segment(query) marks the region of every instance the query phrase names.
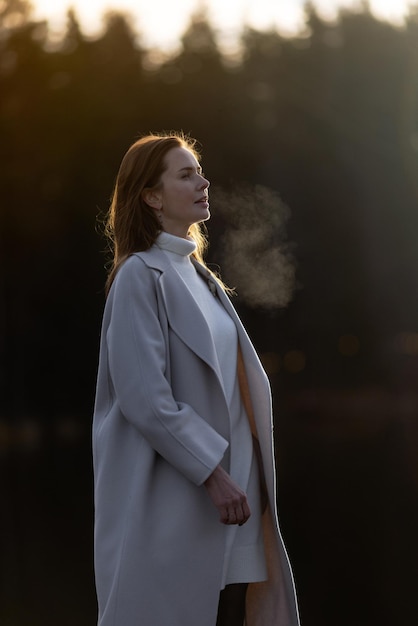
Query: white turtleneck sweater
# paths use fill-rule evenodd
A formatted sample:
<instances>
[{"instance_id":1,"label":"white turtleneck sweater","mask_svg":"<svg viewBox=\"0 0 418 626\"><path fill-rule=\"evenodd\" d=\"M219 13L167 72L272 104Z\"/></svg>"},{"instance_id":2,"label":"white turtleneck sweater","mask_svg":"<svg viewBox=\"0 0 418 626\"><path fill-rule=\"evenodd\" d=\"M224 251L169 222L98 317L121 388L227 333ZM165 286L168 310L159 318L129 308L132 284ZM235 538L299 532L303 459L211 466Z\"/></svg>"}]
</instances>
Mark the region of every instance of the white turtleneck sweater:
<instances>
[{"instance_id":1,"label":"white turtleneck sweater","mask_svg":"<svg viewBox=\"0 0 418 626\"><path fill-rule=\"evenodd\" d=\"M197 271L190 258L197 246L193 241L162 232L157 239L155 245L164 251L190 291L206 319L210 328L223 381L224 388L230 411L230 447L222 463L233 478L246 493L252 514L246 524L241 526L225 526L226 534L225 555L222 588L227 584L243 582L253 582L266 580L267 575L261 525L260 494L257 462L253 449L251 432L247 416L241 399L237 375L237 362L238 338L235 324L217 297L213 295L207 283ZM247 484L242 484L241 475L249 476Z\"/></svg>"}]
</instances>

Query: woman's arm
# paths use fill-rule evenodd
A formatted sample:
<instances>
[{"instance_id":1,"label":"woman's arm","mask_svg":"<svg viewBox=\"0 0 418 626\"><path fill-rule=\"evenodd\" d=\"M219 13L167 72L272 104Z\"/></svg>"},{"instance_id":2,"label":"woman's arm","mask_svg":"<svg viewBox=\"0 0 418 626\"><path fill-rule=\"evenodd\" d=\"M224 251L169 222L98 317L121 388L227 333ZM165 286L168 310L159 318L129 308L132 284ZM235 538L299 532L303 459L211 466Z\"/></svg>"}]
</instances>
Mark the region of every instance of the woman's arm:
<instances>
[{"instance_id":1,"label":"woman's arm","mask_svg":"<svg viewBox=\"0 0 418 626\"><path fill-rule=\"evenodd\" d=\"M197 485L202 484L220 463L229 443L187 404L177 402L173 396L170 384L165 375L167 345L160 324L154 275L139 257L133 256L128 259L119 271L111 291L108 304L112 308L107 334L107 340L111 381L118 405L125 418L132 424L159 454Z\"/></svg>"}]
</instances>

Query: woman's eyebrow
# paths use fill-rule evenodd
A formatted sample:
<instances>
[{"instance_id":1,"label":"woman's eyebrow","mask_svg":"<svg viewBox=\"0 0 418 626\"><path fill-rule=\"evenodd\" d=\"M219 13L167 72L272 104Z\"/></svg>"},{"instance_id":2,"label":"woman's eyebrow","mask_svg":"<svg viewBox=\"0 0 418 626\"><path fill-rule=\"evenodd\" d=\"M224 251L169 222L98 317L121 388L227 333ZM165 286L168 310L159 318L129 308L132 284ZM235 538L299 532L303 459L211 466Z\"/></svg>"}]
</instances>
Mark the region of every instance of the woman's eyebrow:
<instances>
[{"instance_id":1,"label":"woman's eyebrow","mask_svg":"<svg viewBox=\"0 0 418 626\"><path fill-rule=\"evenodd\" d=\"M199 166L196 167L196 168L189 166L181 168L177 171L181 172L184 171L192 171L190 172L197 171L200 175L202 172L202 168Z\"/></svg>"}]
</instances>

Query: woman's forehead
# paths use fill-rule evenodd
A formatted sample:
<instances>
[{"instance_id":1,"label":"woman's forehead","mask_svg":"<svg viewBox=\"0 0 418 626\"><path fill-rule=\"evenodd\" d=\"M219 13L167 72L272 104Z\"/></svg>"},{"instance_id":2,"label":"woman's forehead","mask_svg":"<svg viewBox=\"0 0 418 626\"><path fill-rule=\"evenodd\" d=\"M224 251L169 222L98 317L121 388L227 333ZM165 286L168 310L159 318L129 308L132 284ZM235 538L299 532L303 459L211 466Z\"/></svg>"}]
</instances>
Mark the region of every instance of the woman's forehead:
<instances>
[{"instance_id":1,"label":"woman's forehead","mask_svg":"<svg viewBox=\"0 0 418 626\"><path fill-rule=\"evenodd\" d=\"M194 154L186 148L182 147L176 147L169 151L166 156L167 169L174 170L179 170L185 168L190 168L196 169L200 168L200 165Z\"/></svg>"}]
</instances>

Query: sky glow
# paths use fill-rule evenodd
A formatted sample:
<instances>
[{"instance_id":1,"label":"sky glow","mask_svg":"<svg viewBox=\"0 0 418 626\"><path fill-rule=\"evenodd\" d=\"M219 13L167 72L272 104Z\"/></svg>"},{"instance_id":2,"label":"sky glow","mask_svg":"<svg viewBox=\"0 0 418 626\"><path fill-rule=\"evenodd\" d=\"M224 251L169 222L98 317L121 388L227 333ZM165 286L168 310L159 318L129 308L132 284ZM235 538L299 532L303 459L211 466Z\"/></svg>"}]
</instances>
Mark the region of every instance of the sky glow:
<instances>
[{"instance_id":1,"label":"sky glow","mask_svg":"<svg viewBox=\"0 0 418 626\"><path fill-rule=\"evenodd\" d=\"M303 24L303 0L215 0L62 0L33 0L36 19L48 19L51 31L58 33L65 27L67 9L71 5L75 9L83 31L90 36L100 32L103 14L110 9L129 12L132 16L135 29L141 32L144 45L150 48L157 47L167 51L178 48L179 38L187 25L191 14L201 7L206 7L211 22L218 32L221 40L234 40L244 22L257 29L276 28L284 34L293 34L299 31ZM401 25L408 12L408 0L370 0L370 6L375 16ZM315 0L319 13L326 18L334 19L340 7L359 7L360 0Z\"/></svg>"}]
</instances>

